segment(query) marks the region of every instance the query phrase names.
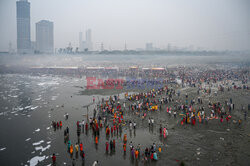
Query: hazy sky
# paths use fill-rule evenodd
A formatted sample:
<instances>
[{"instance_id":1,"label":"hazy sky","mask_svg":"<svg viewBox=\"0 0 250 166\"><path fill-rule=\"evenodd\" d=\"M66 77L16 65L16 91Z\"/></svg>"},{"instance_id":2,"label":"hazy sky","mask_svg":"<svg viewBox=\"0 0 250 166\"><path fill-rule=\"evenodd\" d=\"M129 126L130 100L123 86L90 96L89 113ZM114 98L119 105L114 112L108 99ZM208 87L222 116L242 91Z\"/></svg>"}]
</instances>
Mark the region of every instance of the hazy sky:
<instances>
[{"instance_id":1,"label":"hazy sky","mask_svg":"<svg viewBox=\"0 0 250 166\"><path fill-rule=\"evenodd\" d=\"M194 48L199 47L210 49L222 50L226 49L233 50L250 50L250 0L28 0L31 4L31 39L35 42L35 23L43 19L49 20L54 22L54 38L55 48L66 47L70 41L73 47L78 47L79 32L84 31L88 28L92 28L92 38L95 49L100 49L102 41L106 49L123 49L126 41L128 49L144 48L146 42L151 42L157 47L165 48L169 42L172 45L184 47L193 45ZM0 0L0 51L8 51L8 42L12 42L13 48L16 48L16 0Z\"/></svg>"}]
</instances>

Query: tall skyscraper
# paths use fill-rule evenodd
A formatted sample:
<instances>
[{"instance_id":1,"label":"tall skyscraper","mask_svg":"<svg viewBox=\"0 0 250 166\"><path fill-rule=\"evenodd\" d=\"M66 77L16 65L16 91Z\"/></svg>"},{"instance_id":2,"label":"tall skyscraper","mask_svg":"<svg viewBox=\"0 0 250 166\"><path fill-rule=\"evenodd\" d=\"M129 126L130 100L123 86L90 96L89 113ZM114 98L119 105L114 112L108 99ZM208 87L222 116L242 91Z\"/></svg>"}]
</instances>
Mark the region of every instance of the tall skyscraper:
<instances>
[{"instance_id":1,"label":"tall skyscraper","mask_svg":"<svg viewBox=\"0 0 250 166\"><path fill-rule=\"evenodd\" d=\"M82 38L83 40L83 33L81 32L79 32L79 51L91 51L93 50L92 37L91 33L91 29L87 29L89 30L86 30L85 35L85 39L83 42Z\"/></svg>"},{"instance_id":2,"label":"tall skyscraper","mask_svg":"<svg viewBox=\"0 0 250 166\"><path fill-rule=\"evenodd\" d=\"M92 47L92 42L91 29L88 29L86 32L86 46L88 50L88 51L92 51L93 47L92 49L93 45Z\"/></svg>"},{"instance_id":3,"label":"tall skyscraper","mask_svg":"<svg viewBox=\"0 0 250 166\"><path fill-rule=\"evenodd\" d=\"M20 0L16 2L16 9L17 27L17 52L20 53L29 53L31 52L31 48L30 31L30 3L26 0Z\"/></svg>"},{"instance_id":4,"label":"tall skyscraper","mask_svg":"<svg viewBox=\"0 0 250 166\"><path fill-rule=\"evenodd\" d=\"M54 49L53 25L53 22L51 22L46 20L42 20L37 23L36 24L36 50L42 53L53 53Z\"/></svg>"}]
</instances>

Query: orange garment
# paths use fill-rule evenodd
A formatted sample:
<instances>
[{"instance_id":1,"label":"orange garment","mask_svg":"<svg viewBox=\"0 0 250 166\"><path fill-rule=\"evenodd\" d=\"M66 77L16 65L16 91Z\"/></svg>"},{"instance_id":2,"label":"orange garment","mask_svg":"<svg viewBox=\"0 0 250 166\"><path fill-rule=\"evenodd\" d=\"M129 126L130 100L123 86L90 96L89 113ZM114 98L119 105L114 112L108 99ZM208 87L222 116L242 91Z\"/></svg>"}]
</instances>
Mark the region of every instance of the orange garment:
<instances>
[{"instance_id":1,"label":"orange garment","mask_svg":"<svg viewBox=\"0 0 250 166\"><path fill-rule=\"evenodd\" d=\"M139 153L139 152L137 149L135 152L135 156L137 160Z\"/></svg>"},{"instance_id":2,"label":"orange garment","mask_svg":"<svg viewBox=\"0 0 250 166\"><path fill-rule=\"evenodd\" d=\"M127 141L127 135L125 133L124 138L124 143L128 142Z\"/></svg>"},{"instance_id":3,"label":"orange garment","mask_svg":"<svg viewBox=\"0 0 250 166\"><path fill-rule=\"evenodd\" d=\"M70 148L70 154L73 154L73 145L71 145Z\"/></svg>"},{"instance_id":4,"label":"orange garment","mask_svg":"<svg viewBox=\"0 0 250 166\"><path fill-rule=\"evenodd\" d=\"M96 135L95 139L95 143L98 144L98 137Z\"/></svg>"},{"instance_id":5,"label":"orange garment","mask_svg":"<svg viewBox=\"0 0 250 166\"><path fill-rule=\"evenodd\" d=\"M123 149L125 153L126 151L126 144L124 142Z\"/></svg>"}]
</instances>

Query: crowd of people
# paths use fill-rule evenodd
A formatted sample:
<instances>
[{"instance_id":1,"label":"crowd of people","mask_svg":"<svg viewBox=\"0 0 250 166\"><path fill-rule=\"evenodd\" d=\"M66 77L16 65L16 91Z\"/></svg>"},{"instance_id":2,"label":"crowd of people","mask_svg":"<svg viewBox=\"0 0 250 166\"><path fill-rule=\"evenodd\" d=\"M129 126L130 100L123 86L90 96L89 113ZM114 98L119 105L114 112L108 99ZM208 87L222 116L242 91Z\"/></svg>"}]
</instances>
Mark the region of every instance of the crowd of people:
<instances>
[{"instance_id":1,"label":"crowd of people","mask_svg":"<svg viewBox=\"0 0 250 166\"><path fill-rule=\"evenodd\" d=\"M114 95L105 100L104 98L98 103L93 96L93 102L95 106L92 117L87 116L85 120L80 120L76 122L77 128L77 135L79 139L81 133L90 131L91 129L93 137L93 141L97 149L100 139L104 139L106 153L115 153L118 139L114 138L123 136L122 143L123 154L127 154L127 143L130 142L129 147L131 159L145 162L154 161L161 159L160 153L165 149L160 145L153 143L146 146L145 145L143 153L143 147L139 143L136 147L133 142L128 140L127 134L122 131L125 128L136 131L137 127L137 122L139 118L144 123L148 123L149 128L153 128L156 122L159 127L159 134L164 140L169 136L168 125L154 120L154 112L167 113L170 118L174 118L179 122L180 126L186 125L190 125L194 126L198 123L208 125L209 120L217 120L221 123L229 123L232 121L241 125L243 119L236 117L232 118L232 113L235 109L236 102L231 98L225 101L212 101L204 102L204 98L209 97L218 95L219 92L224 93L225 89L229 91L237 90L241 89L248 92L247 79L245 75L241 77L243 85L241 86L229 81L235 78L240 79L236 72L229 72L221 70L196 72L196 74L191 74L191 70L187 70L185 76L182 77L182 84L173 83L163 80L160 85L159 82L152 82L162 86L131 94L125 93L123 100L120 95ZM67 145L67 149L72 159L72 165L75 165L79 153L84 163L85 160L85 154L82 141L78 140L74 145L69 138L69 129L67 126L64 132L65 145ZM184 94L179 89L189 87L196 89L196 95L189 93ZM141 82L132 81L124 83L124 86L135 84L144 84L147 82ZM62 127L62 122L52 122L53 127L57 129ZM104 127L106 138L102 138L100 133ZM136 119L130 120L126 114L130 114L138 119ZM245 121L247 118L247 111L242 107L244 113ZM57 162L54 153L52 159L55 164ZM97 165L99 161L94 161L93 165ZM111 82L104 82L107 84L114 84ZM217 87L217 91L211 89ZM66 119L67 120L69 115L67 114ZM147 118L147 122L143 121Z\"/></svg>"}]
</instances>

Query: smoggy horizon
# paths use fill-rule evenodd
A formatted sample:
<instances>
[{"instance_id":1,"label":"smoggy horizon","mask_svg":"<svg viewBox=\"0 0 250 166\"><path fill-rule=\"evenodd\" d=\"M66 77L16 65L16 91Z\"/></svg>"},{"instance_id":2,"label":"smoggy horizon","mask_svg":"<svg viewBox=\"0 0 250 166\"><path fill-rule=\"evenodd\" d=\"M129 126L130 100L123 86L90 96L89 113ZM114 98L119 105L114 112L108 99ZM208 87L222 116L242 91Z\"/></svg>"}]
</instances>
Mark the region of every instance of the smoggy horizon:
<instances>
[{"instance_id":1,"label":"smoggy horizon","mask_svg":"<svg viewBox=\"0 0 250 166\"><path fill-rule=\"evenodd\" d=\"M196 0L184 1L178 0L174 1L164 0L105 0L101 1L95 0L77 0L73 1L59 0L41 0L37 1L33 0L29 0L31 7L30 11L31 37L31 41L35 41L35 23L45 19L54 22L54 48L66 48L70 42L73 47L79 47L79 32L83 32L83 41L85 38L85 32L88 28L92 30L93 50L100 50L102 42L105 49L124 49L126 43L127 49L145 48L145 43L153 43L154 47L165 49L169 46L185 47L195 50L199 48L210 50L238 50L240 51L249 50L250 46L250 2L247 0L241 0L237 1L231 0L224 0L218 1L214 0L194 1ZM16 49L17 32L16 27L16 0L1 0L0 5L0 18L1 22L0 35L0 51L8 51L10 41L12 44L12 48Z\"/></svg>"}]
</instances>

